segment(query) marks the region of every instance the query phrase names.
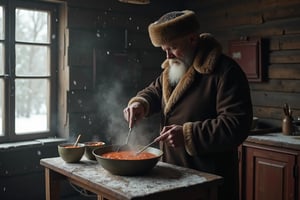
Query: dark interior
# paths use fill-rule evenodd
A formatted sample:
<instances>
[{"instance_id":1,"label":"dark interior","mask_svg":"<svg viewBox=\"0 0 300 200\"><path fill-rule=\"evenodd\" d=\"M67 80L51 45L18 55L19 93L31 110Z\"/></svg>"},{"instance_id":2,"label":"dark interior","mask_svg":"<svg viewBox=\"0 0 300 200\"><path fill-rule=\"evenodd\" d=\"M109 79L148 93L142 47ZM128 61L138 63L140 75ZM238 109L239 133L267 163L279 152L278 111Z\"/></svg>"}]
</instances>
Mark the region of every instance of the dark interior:
<instances>
[{"instance_id":1,"label":"dark interior","mask_svg":"<svg viewBox=\"0 0 300 200\"><path fill-rule=\"evenodd\" d=\"M282 105L287 102L292 106L294 116L300 116L300 23L299 0L267 0L263 1L255 0L212 0L208 1L174 0L151 0L150 4L140 5L122 3L117 0L50 0L58 5L60 13L59 47L58 57L62 60L58 64L59 74L57 86L57 99L58 103L57 114L57 131L54 136L63 139L37 144L33 141L27 141L10 145L8 149L5 143L0 144L0 200L45 199L44 171L39 162L41 158L54 157L58 156L57 149L57 144L82 132L82 141L88 141L96 138L107 143L115 143L120 142L119 137L124 138L128 130L126 122L122 117L122 111L129 99L138 91L150 83L161 71L161 63L166 56L160 48L153 47L149 39L147 29L149 24L168 11L190 9L195 11L200 21L202 32L212 33L222 44L224 53L229 54L231 41L247 41L259 38L261 48L258 60L262 68L254 70L260 77L249 78L254 115L259 118L258 128L281 128L282 119L284 115ZM159 116L150 119L146 119L140 127L135 130L135 134L142 133L150 138L159 131ZM63 194L62 199L96 199L93 194L83 195L67 182L62 187Z\"/></svg>"}]
</instances>

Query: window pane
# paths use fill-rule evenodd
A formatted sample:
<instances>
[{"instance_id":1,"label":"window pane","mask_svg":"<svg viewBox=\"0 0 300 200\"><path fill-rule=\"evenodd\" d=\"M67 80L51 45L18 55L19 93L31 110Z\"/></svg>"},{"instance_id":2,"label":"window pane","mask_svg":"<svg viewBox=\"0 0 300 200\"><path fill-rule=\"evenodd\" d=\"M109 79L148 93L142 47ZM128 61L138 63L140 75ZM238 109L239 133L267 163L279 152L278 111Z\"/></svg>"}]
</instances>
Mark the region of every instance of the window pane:
<instances>
[{"instance_id":1,"label":"window pane","mask_svg":"<svg viewBox=\"0 0 300 200\"><path fill-rule=\"evenodd\" d=\"M16 45L16 75L19 76L26 76L24 75L31 76L36 76L49 75L50 71L49 66L49 58L48 47L43 46L25 45Z\"/></svg>"},{"instance_id":2,"label":"window pane","mask_svg":"<svg viewBox=\"0 0 300 200\"><path fill-rule=\"evenodd\" d=\"M50 19L48 12L43 11L39 11L20 9L16 9L16 41L30 42L47 43L49 42L50 22L49 18Z\"/></svg>"},{"instance_id":3,"label":"window pane","mask_svg":"<svg viewBox=\"0 0 300 200\"><path fill-rule=\"evenodd\" d=\"M0 39L4 39L4 13L3 15L4 11L3 13L3 8L4 7L0 6Z\"/></svg>"},{"instance_id":4,"label":"window pane","mask_svg":"<svg viewBox=\"0 0 300 200\"><path fill-rule=\"evenodd\" d=\"M3 111L4 105L3 105L4 103L4 89L3 85L4 83L3 79L0 79L0 136L4 135L3 127L4 121L4 109Z\"/></svg>"},{"instance_id":5,"label":"window pane","mask_svg":"<svg viewBox=\"0 0 300 200\"><path fill-rule=\"evenodd\" d=\"M0 75L3 75L4 73L4 49L3 51L4 47L3 43L0 43Z\"/></svg>"},{"instance_id":6,"label":"window pane","mask_svg":"<svg viewBox=\"0 0 300 200\"><path fill-rule=\"evenodd\" d=\"M17 79L16 82L16 97L15 95L16 100L15 109L16 107L15 116L15 130L16 134L22 134L32 132L48 131L49 129L48 116L49 118L49 85L48 80L44 79Z\"/></svg>"}]
</instances>

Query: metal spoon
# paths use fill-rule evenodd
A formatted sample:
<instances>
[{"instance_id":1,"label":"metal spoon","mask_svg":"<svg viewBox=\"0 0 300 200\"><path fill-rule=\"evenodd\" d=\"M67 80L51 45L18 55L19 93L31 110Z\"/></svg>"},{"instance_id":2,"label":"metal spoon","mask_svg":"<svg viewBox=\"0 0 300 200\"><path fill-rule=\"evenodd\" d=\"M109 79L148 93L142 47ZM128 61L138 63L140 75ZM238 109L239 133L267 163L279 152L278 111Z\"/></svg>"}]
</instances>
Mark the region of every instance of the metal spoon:
<instances>
[{"instance_id":1,"label":"metal spoon","mask_svg":"<svg viewBox=\"0 0 300 200\"><path fill-rule=\"evenodd\" d=\"M120 148L124 146L127 146L129 141L130 136L132 132L132 128L129 128L128 135L127 133L126 143L122 145L121 145L117 148L117 152L119 152Z\"/></svg>"},{"instance_id":2,"label":"metal spoon","mask_svg":"<svg viewBox=\"0 0 300 200\"><path fill-rule=\"evenodd\" d=\"M129 131L127 136L125 145L128 145L129 140L132 130L132 128L129 128Z\"/></svg>"},{"instance_id":3,"label":"metal spoon","mask_svg":"<svg viewBox=\"0 0 300 200\"><path fill-rule=\"evenodd\" d=\"M143 152L144 151L153 144L159 141L157 138L150 143L139 150L135 153L136 156Z\"/></svg>"}]
</instances>

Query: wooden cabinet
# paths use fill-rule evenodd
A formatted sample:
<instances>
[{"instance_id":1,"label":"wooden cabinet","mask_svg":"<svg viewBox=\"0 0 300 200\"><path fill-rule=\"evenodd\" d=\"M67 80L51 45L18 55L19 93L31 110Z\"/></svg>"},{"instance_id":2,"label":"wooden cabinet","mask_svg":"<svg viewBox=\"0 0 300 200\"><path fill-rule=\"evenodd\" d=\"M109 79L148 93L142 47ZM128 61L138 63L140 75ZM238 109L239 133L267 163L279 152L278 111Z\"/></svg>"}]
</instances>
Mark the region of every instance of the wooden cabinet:
<instances>
[{"instance_id":1,"label":"wooden cabinet","mask_svg":"<svg viewBox=\"0 0 300 200\"><path fill-rule=\"evenodd\" d=\"M240 188L241 191L240 196L241 200L300 200L299 193L299 173L300 151L266 145L252 143L250 142L245 142L240 147Z\"/></svg>"}]
</instances>

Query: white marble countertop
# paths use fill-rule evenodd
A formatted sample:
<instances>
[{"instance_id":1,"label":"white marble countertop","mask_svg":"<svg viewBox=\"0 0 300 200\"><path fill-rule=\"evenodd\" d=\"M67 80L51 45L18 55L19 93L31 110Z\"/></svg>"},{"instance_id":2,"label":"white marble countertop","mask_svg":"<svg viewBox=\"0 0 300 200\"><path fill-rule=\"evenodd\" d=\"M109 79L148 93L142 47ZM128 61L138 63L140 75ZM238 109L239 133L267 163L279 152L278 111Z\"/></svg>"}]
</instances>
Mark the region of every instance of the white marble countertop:
<instances>
[{"instance_id":1,"label":"white marble countertop","mask_svg":"<svg viewBox=\"0 0 300 200\"><path fill-rule=\"evenodd\" d=\"M268 133L270 134L254 135L248 136L248 137L246 140L246 141L255 143L259 144L263 144L277 147L284 148L292 149L296 150L300 150L300 136L285 135L281 133Z\"/></svg>"},{"instance_id":2,"label":"white marble countertop","mask_svg":"<svg viewBox=\"0 0 300 200\"><path fill-rule=\"evenodd\" d=\"M90 183L95 185L95 186L112 192L121 196L126 199L130 199L155 194L172 190L188 190L190 188L196 188L207 187L207 185L213 184L218 185L222 183L222 178L219 176L194 170L173 165L162 162L158 162L156 166L148 173L142 176L123 176L113 175L107 171L96 161L91 161L84 158L78 163L66 163L59 157L54 158L47 158L41 159L41 165L58 172L68 177L79 178Z\"/></svg>"}]
</instances>

